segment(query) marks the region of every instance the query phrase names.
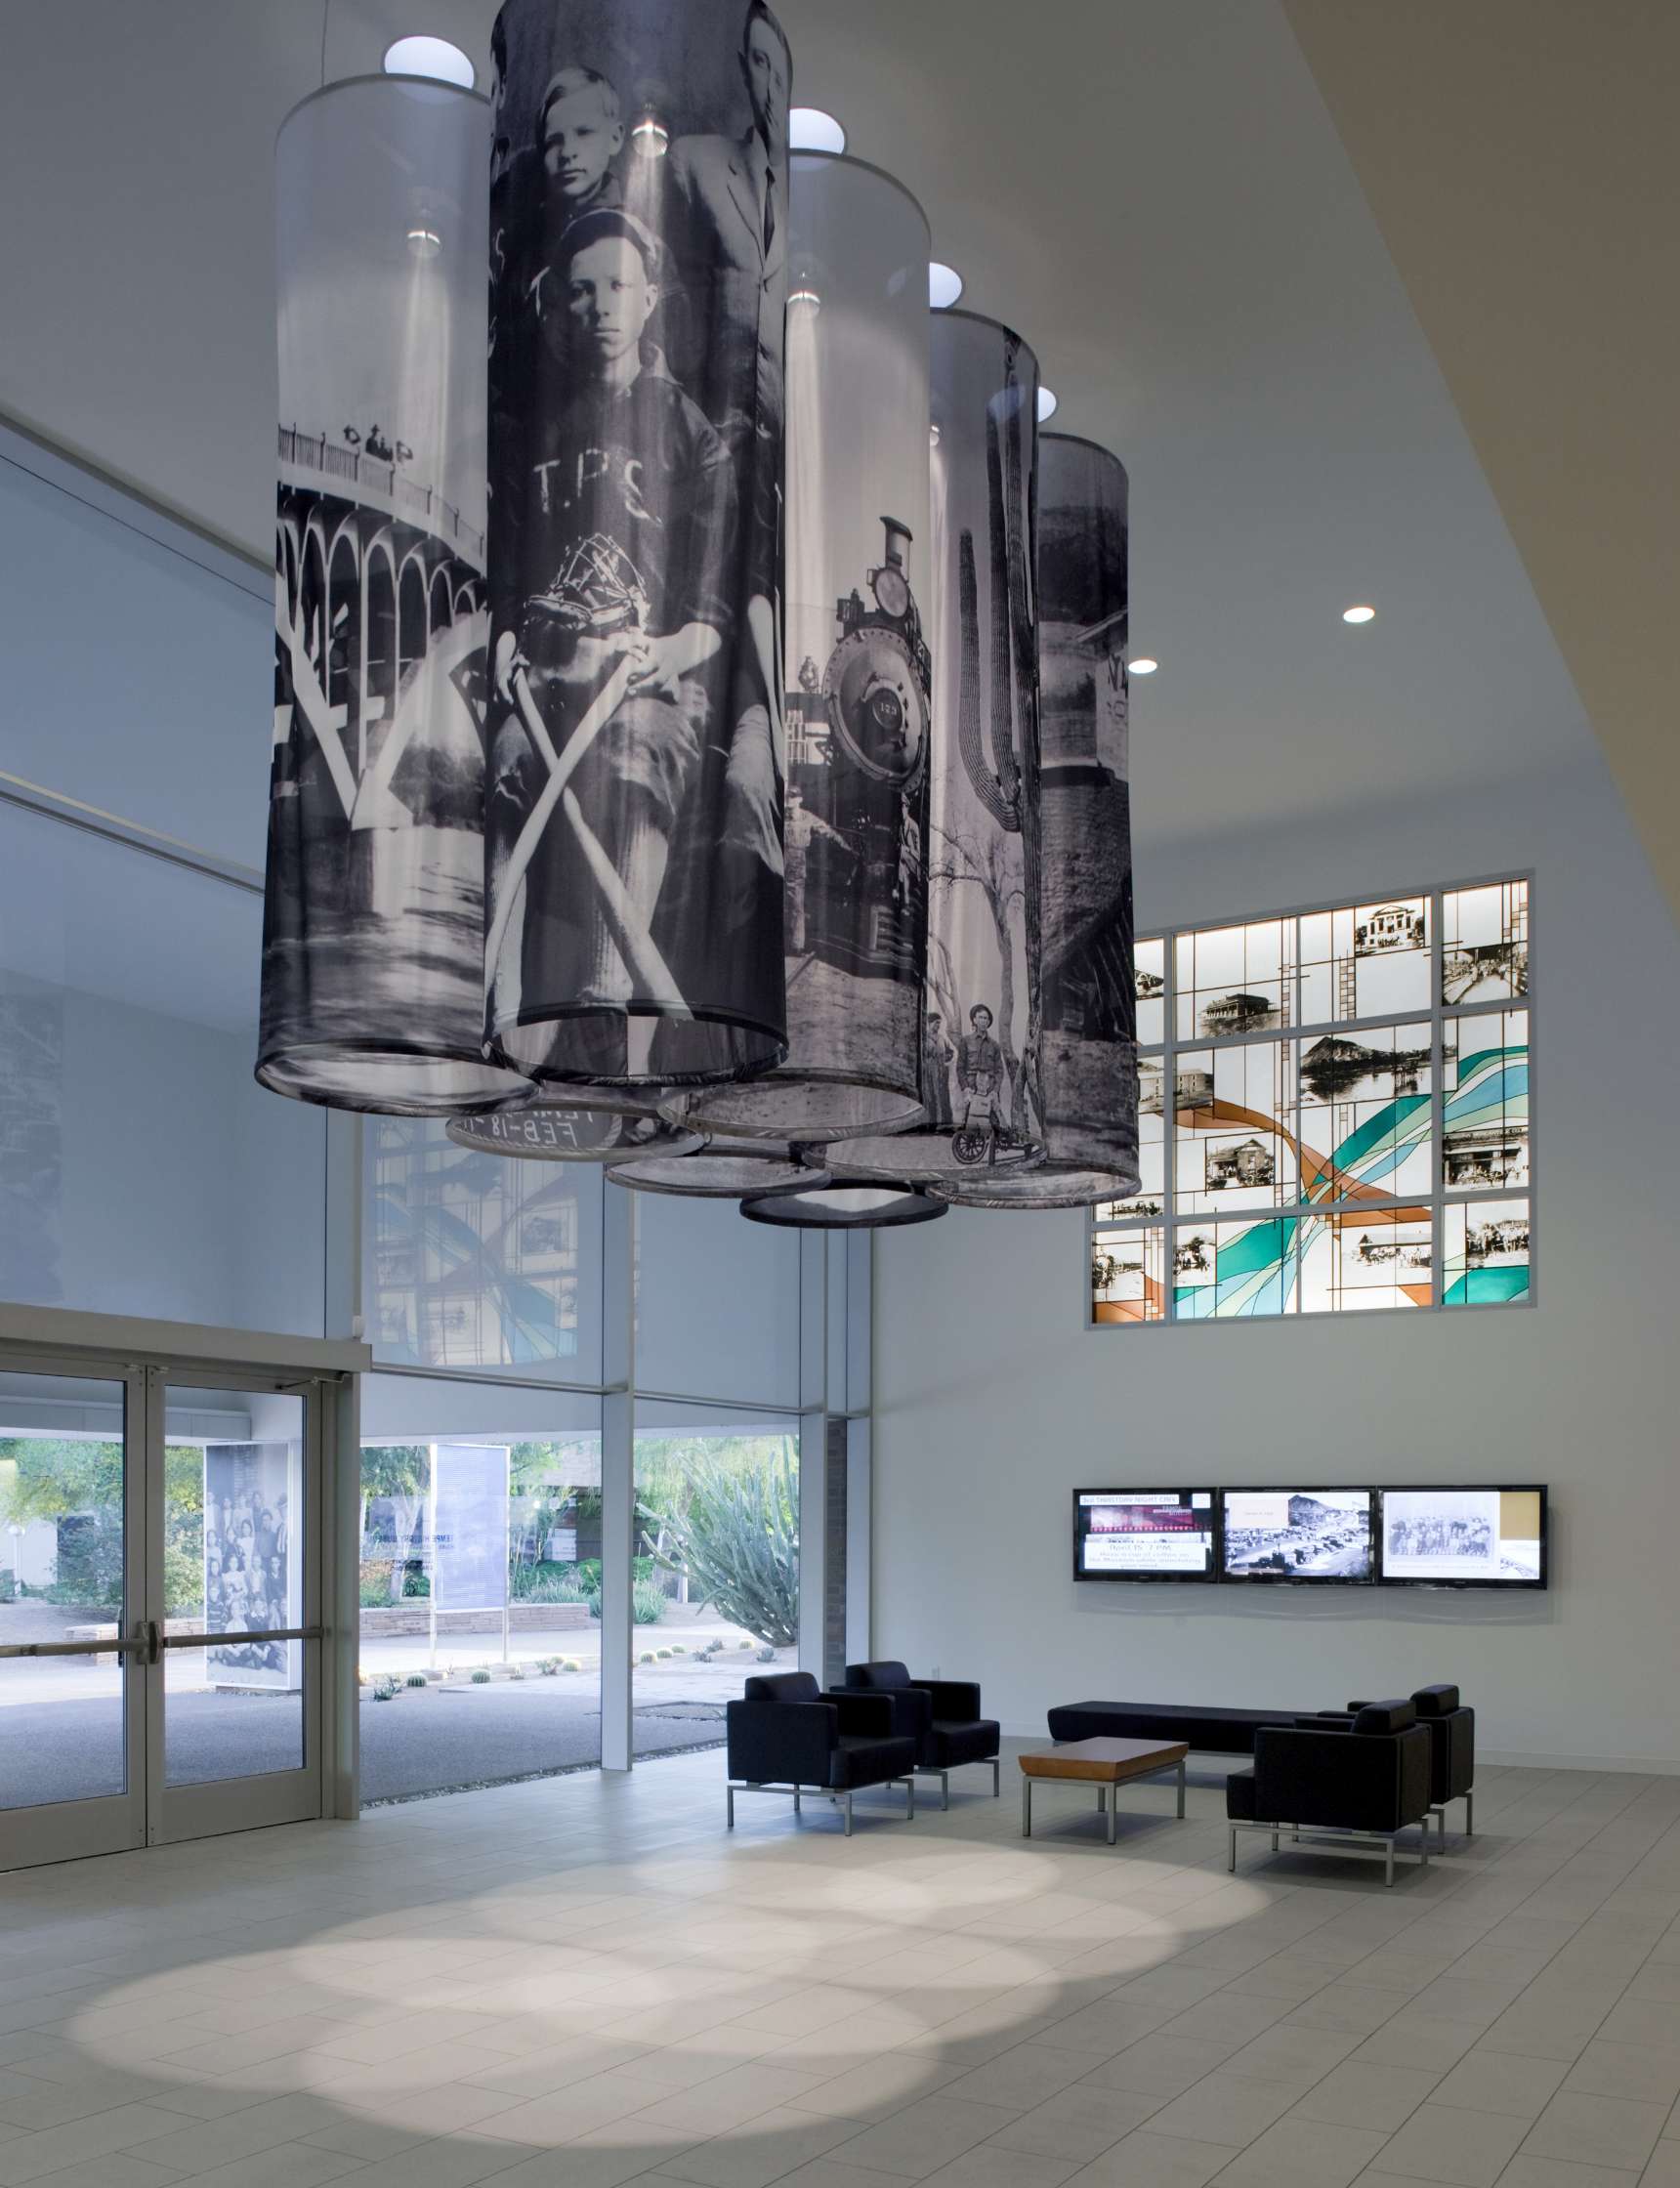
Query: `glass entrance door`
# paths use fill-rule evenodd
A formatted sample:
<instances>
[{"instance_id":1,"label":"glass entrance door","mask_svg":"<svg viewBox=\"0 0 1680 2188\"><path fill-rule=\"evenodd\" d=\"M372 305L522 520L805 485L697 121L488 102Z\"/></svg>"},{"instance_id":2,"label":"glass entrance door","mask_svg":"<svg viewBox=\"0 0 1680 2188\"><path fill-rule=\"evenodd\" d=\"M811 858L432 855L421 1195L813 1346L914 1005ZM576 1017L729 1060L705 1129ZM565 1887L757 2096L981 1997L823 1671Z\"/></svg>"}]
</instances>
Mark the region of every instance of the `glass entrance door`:
<instances>
[{"instance_id":1,"label":"glass entrance door","mask_svg":"<svg viewBox=\"0 0 1680 2188\"><path fill-rule=\"evenodd\" d=\"M0 1363L0 1868L137 1847L145 1842L146 1754L144 1522L145 1374L137 1368L106 1376L16 1370Z\"/></svg>"},{"instance_id":2,"label":"glass entrance door","mask_svg":"<svg viewBox=\"0 0 1680 2188\"><path fill-rule=\"evenodd\" d=\"M319 1533L322 1400L319 1382L219 1369L197 1376L148 1364L89 1376L63 1363L0 1363L0 1870L309 1818L321 1813Z\"/></svg>"},{"instance_id":3,"label":"glass entrance door","mask_svg":"<svg viewBox=\"0 0 1680 2188\"><path fill-rule=\"evenodd\" d=\"M153 1401L160 1410L148 1518L158 1549L151 1567L155 1662L150 1663L149 1841L158 1842L312 1817L320 1814L319 1721L320 1662L317 1536L318 1384L279 1386L273 1377L202 1381L167 1376Z\"/></svg>"}]
</instances>

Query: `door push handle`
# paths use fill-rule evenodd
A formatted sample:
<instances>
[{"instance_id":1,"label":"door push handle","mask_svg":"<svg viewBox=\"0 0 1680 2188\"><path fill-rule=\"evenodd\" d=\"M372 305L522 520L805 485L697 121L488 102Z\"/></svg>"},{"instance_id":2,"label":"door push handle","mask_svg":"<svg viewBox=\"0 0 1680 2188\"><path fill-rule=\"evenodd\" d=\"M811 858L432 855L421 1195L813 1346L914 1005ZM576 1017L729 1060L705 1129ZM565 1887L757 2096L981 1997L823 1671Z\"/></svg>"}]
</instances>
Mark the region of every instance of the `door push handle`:
<instances>
[{"instance_id":1,"label":"door push handle","mask_svg":"<svg viewBox=\"0 0 1680 2188\"><path fill-rule=\"evenodd\" d=\"M160 1662L162 1642L162 1635L159 1623L155 1620L147 1620L145 1626L145 1634L146 1662L147 1665L155 1665Z\"/></svg>"}]
</instances>

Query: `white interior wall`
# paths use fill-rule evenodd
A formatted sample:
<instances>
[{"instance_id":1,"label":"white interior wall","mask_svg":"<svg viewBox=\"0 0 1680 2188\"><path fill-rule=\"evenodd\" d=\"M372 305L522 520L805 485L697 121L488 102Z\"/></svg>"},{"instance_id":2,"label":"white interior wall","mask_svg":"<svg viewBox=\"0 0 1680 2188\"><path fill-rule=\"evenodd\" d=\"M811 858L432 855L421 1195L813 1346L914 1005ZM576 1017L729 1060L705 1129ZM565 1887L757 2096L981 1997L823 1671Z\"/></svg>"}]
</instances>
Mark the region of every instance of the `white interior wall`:
<instances>
[{"instance_id":1,"label":"white interior wall","mask_svg":"<svg viewBox=\"0 0 1680 2188\"><path fill-rule=\"evenodd\" d=\"M1044 1735L1046 1706L1088 1697L1312 1707L1455 1679L1478 1709L1481 1750L1494 1757L1680 1770L1674 1673L1680 1655L1680 1474L1675 1449L1674 1283L1676 1195L1662 1109L1680 1020L1680 943L1602 764L1414 809L1361 812L1307 829L1139 847L1139 927L1207 921L1350 894L1381 895L1506 870L1533 869L1536 1305L1527 1308L1092 1330L1084 1327L1084 1214L967 1213L879 1239L876 1246L874 1653L982 1681L987 1706L1012 1733ZM1082 1486L1483 1481L1544 1480L1552 1486L1552 1586L1536 1596L1077 1584L1071 1578L1071 1490Z\"/></svg>"}]
</instances>

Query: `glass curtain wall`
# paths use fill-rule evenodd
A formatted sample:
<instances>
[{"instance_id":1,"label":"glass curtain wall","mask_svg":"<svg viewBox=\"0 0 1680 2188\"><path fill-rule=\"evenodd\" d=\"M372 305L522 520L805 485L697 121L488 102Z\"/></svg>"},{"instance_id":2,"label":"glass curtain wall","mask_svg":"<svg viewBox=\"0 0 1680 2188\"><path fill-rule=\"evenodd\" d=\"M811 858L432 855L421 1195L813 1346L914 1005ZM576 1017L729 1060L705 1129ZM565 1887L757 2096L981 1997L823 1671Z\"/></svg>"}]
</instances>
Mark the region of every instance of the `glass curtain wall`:
<instances>
[{"instance_id":1,"label":"glass curtain wall","mask_svg":"<svg viewBox=\"0 0 1680 2188\"><path fill-rule=\"evenodd\" d=\"M358 1563L362 1798L375 1801L592 1766L601 1759L601 1407L597 1396L474 1381L383 1373L366 1378L362 1389Z\"/></svg>"},{"instance_id":2,"label":"glass curtain wall","mask_svg":"<svg viewBox=\"0 0 1680 2188\"><path fill-rule=\"evenodd\" d=\"M742 1694L744 1677L755 1671L798 1669L800 1627L800 1422L796 1416L678 1403L639 1401L634 1414L635 1543L633 1574L633 1746L638 1758L718 1742L727 1702Z\"/></svg>"},{"instance_id":3,"label":"glass curtain wall","mask_svg":"<svg viewBox=\"0 0 1680 2188\"><path fill-rule=\"evenodd\" d=\"M0 731L0 1302L302 1336L366 1334L379 1370L363 1383L359 1541L362 1796L373 1800L663 1751L721 1734L721 1704L764 1650L794 1662L784 1599L796 1586L802 1420L808 1513L823 1445L812 1422L867 1404L867 1384L822 1368L835 1323L867 1330L866 1254L838 1285L812 1241L743 1224L733 1205L628 1197L592 1166L523 1163L453 1147L435 1123L335 1117L254 1083L273 617L273 576L0 428L0 541L19 579L0 599L0 636L24 681ZM118 1408L0 1420L0 1635L29 1637L119 1619L123 1425ZM209 1455L216 1445L290 1443L290 1431L216 1418L185 1391L168 1424L167 1603L170 1622L204 1619L212 1579L230 1623L273 1625L286 1577L276 1486L245 1483L251 1533L235 1609ZM59 1799L64 1769L108 1791L122 1784L121 1684L115 1666L90 1656L76 1672L8 1666L0 1799ZM242 1685L189 1649L170 1658L171 1784L250 1768L301 1739L292 1690L256 1664ZM633 1516L626 1650L660 1668L631 1662L631 1732L603 1733L603 1496L630 1486L649 1510ZM733 1592L720 1534L759 1509L783 1616ZM32 1708L88 1736L36 1740ZM92 596L106 610L91 637L79 605ZM249 733L229 737L229 693Z\"/></svg>"}]
</instances>

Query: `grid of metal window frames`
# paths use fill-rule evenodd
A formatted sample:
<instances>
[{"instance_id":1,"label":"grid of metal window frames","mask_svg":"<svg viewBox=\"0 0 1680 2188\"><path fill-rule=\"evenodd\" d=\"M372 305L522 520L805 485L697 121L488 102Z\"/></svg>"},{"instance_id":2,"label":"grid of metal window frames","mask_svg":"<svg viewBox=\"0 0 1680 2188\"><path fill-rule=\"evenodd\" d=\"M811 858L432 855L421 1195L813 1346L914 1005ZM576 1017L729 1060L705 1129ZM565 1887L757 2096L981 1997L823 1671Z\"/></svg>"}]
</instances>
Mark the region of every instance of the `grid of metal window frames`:
<instances>
[{"instance_id":1,"label":"grid of metal window frames","mask_svg":"<svg viewBox=\"0 0 1680 2188\"><path fill-rule=\"evenodd\" d=\"M1372 897L1141 938L1136 948L1142 1142L1140 1193L1094 1208L1089 1221L1086 1318L1096 1327L1297 1315L1526 1304L1534 1298L1533 1199L1532 876L1504 875L1411 894Z\"/></svg>"}]
</instances>

